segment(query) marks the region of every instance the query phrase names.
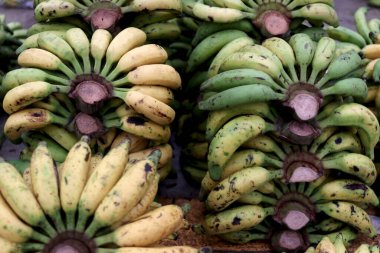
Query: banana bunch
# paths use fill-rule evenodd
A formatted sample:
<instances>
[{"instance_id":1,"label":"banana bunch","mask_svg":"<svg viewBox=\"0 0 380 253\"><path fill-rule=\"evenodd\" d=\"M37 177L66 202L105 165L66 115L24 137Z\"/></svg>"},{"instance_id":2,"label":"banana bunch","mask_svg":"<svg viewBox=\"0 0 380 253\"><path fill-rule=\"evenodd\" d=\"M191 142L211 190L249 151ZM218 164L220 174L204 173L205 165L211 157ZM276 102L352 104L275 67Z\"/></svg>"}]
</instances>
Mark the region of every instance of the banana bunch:
<instances>
[{"instance_id":1,"label":"banana bunch","mask_svg":"<svg viewBox=\"0 0 380 253\"><path fill-rule=\"evenodd\" d=\"M132 143L130 138L126 137L94 164L89 142L89 137L83 136L69 151L65 160L57 169L44 141L40 142L32 155L29 167L22 175L10 164L2 160L0 164L2 172L0 178L0 205L1 213L0 244L4 253L37 251L42 252L60 251L81 252L166 252L198 252L196 249L184 246L155 248L148 247L181 228L184 223L182 208L174 205L170 205L151 208L158 187L159 177L157 170L162 154L159 149L152 150L143 157L132 162L128 153Z\"/></svg>"},{"instance_id":2,"label":"banana bunch","mask_svg":"<svg viewBox=\"0 0 380 253\"><path fill-rule=\"evenodd\" d=\"M80 28L74 28L60 32L41 32L27 38L18 50L18 63L22 68L9 72L4 76L1 87L1 93L4 97L3 102L3 108L10 116L7 121L4 130L8 138L13 141L19 139L23 132L37 129L53 124L75 131L80 135L98 136L110 128L115 127L136 135L163 143L169 142L170 134L169 124L174 120L175 112L169 104L173 101L173 90L181 88L181 78L176 70L165 63L168 57L166 51L161 47L155 44L146 44L146 33L137 28L130 27L125 29L113 38L107 30L99 29L95 31L90 40ZM59 104L63 104L67 109L60 109Z\"/></svg>"},{"instance_id":3,"label":"banana bunch","mask_svg":"<svg viewBox=\"0 0 380 253\"><path fill-rule=\"evenodd\" d=\"M236 1L228 0L202 0L198 1L194 0L182 0L182 9L184 13L208 22L223 23L230 23L247 20L256 26L264 37L279 36L287 34L292 27L296 27L306 20L312 25L320 26L325 23L334 26L338 26L339 22L337 14L334 9L334 0L272 0L268 1L256 0L240 0Z\"/></svg>"},{"instance_id":4,"label":"banana bunch","mask_svg":"<svg viewBox=\"0 0 380 253\"><path fill-rule=\"evenodd\" d=\"M323 252L328 253L343 253L347 252L347 250L344 244L344 239L342 234L338 234L335 239L336 240L332 240L328 237L323 237L316 247L316 248L312 247L308 248L305 252L306 253L319 253ZM371 246L367 244L360 244L353 253L372 253L379 252L380 249L378 245L375 245Z\"/></svg>"},{"instance_id":5,"label":"banana bunch","mask_svg":"<svg viewBox=\"0 0 380 253\"><path fill-rule=\"evenodd\" d=\"M23 28L22 24L18 22L6 22L6 15L0 15L0 60L1 58L0 67L0 73L3 73L15 68L17 66L15 50L22 44L22 42L26 37L27 30Z\"/></svg>"},{"instance_id":6,"label":"banana bunch","mask_svg":"<svg viewBox=\"0 0 380 253\"><path fill-rule=\"evenodd\" d=\"M118 22L125 16L132 17L137 16L133 24L137 22L158 22L170 19L176 16L182 11L181 0L138 0L126 1L122 0L104 1L78 0L71 1L63 0L34 0L34 9L35 19L39 22L47 22L51 21L56 22L65 22L66 19L81 17L81 22L85 21L86 23L90 24L93 30L99 29L114 30Z\"/></svg>"}]
</instances>

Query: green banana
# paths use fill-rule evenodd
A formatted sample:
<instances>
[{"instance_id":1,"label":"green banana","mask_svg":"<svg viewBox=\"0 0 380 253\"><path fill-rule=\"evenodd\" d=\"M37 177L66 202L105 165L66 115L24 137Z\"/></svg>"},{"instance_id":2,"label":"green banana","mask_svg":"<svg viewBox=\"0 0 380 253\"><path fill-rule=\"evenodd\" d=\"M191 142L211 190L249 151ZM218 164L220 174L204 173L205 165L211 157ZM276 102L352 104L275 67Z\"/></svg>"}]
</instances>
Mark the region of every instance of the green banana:
<instances>
[{"instance_id":1,"label":"green banana","mask_svg":"<svg viewBox=\"0 0 380 253\"><path fill-rule=\"evenodd\" d=\"M316 48L314 57L312 63L312 71L309 78L308 83L314 83L319 73L323 70L327 68L333 58L336 46L335 40L332 39L327 37L324 37L319 40L317 45Z\"/></svg>"},{"instance_id":2,"label":"green banana","mask_svg":"<svg viewBox=\"0 0 380 253\"><path fill-rule=\"evenodd\" d=\"M307 72L308 66L312 61L314 56L315 48L314 42L311 39L308 35L304 34L295 34L290 38L289 43L293 49L296 59L297 62L300 67L300 81L303 82L307 82Z\"/></svg>"},{"instance_id":3,"label":"green banana","mask_svg":"<svg viewBox=\"0 0 380 253\"><path fill-rule=\"evenodd\" d=\"M368 8L366 7L361 7L357 9L354 15L354 17L356 28L359 33L365 40L367 44L372 44L372 41L369 35L371 31L370 32L366 18L366 14L368 10Z\"/></svg>"},{"instance_id":4,"label":"green banana","mask_svg":"<svg viewBox=\"0 0 380 253\"><path fill-rule=\"evenodd\" d=\"M292 10L296 8L297 7L309 4L318 3L322 3L326 4L330 6L334 6L334 0L292 0L294 1L289 1L287 2L291 2L286 6L288 10Z\"/></svg>"},{"instance_id":5,"label":"green banana","mask_svg":"<svg viewBox=\"0 0 380 253\"><path fill-rule=\"evenodd\" d=\"M347 42L352 43L362 48L367 44L366 40L358 33L357 32L350 29L342 26L337 26L339 27L329 27L326 29L329 37L336 40L343 42Z\"/></svg>"},{"instance_id":6,"label":"green banana","mask_svg":"<svg viewBox=\"0 0 380 253\"><path fill-rule=\"evenodd\" d=\"M66 33L66 40L71 47L72 47L76 54L80 56L82 59L84 73L91 73L90 51L90 42L87 36L82 29L78 28L71 28L73 29L69 29Z\"/></svg>"},{"instance_id":7,"label":"green banana","mask_svg":"<svg viewBox=\"0 0 380 253\"><path fill-rule=\"evenodd\" d=\"M292 18L302 18L309 19L317 21L321 21L335 27L340 25L339 24L339 19L337 14L334 9L330 6L326 4L322 3L314 3L303 6L302 8L301 8L294 10L292 10L290 14Z\"/></svg>"},{"instance_id":8,"label":"green banana","mask_svg":"<svg viewBox=\"0 0 380 253\"><path fill-rule=\"evenodd\" d=\"M351 96L355 98L356 99L363 100L367 97L368 93L368 88L366 83L363 79L359 78L348 78L339 81L333 84L332 86L321 89L321 92L324 97L332 95L338 95L346 97Z\"/></svg>"}]
</instances>

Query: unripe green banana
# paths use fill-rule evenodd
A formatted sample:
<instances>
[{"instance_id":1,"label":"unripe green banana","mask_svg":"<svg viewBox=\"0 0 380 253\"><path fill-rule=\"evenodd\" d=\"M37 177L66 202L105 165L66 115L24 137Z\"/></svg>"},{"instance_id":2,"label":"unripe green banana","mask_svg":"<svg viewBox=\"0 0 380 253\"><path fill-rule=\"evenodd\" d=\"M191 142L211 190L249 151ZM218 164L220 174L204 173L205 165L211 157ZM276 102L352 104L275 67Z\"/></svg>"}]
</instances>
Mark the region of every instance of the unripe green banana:
<instances>
[{"instance_id":1,"label":"unripe green banana","mask_svg":"<svg viewBox=\"0 0 380 253\"><path fill-rule=\"evenodd\" d=\"M314 42L311 39L308 35L304 34L295 34L290 38L289 43L293 49L296 59L297 62L300 67L300 81L303 82L307 82L307 72L308 66L312 61L314 56L315 48Z\"/></svg>"},{"instance_id":2,"label":"unripe green banana","mask_svg":"<svg viewBox=\"0 0 380 253\"><path fill-rule=\"evenodd\" d=\"M71 28L73 29L69 29L66 33L66 40L74 50L76 54L80 56L82 58L84 73L91 73L90 51L90 42L87 36L82 29L78 28Z\"/></svg>"},{"instance_id":3,"label":"unripe green banana","mask_svg":"<svg viewBox=\"0 0 380 253\"><path fill-rule=\"evenodd\" d=\"M321 92L324 97L334 95L338 95L342 96L347 97L351 96L361 101L365 99L367 97L368 93L368 88L366 83L363 79L359 78L346 78L348 79L344 79L337 82L333 85L332 86L321 89Z\"/></svg>"},{"instance_id":4,"label":"unripe green banana","mask_svg":"<svg viewBox=\"0 0 380 253\"><path fill-rule=\"evenodd\" d=\"M336 46L335 40L332 39L328 37L322 37L318 42L315 53L312 63L312 71L308 81L308 83L314 83L319 73L323 70L327 68L333 58Z\"/></svg>"},{"instance_id":5,"label":"unripe green banana","mask_svg":"<svg viewBox=\"0 0 380 253\"><path fill-rule=\"evenodd\" d=\"M319 88L323 87L327 82L333 79L337 79L344 76L353 71L359 67L361 63L361 58L358 53L357 53L353 51L349 51L349 52L342 54L339 56L333 59L332 61L325 72L323 77L317 82L315 86Z\"/></svg>"},{"instance_id":6,"label":"unripe green banana","mask_svg":"<svg viewBox=\"0 0 380 253\"><path fill-rule=\"evenodd\" d=\"M199 101L198 104L199 109L204 110L218 110L237 106L249 103L266 102L274 100L285 100L285 95L281 93L277 93L269 87L264 85L254 84L250 84L229 89L218 93L204 100Z\"/></svg>"},{"instance_id":7,"label":"unripe green banana","mask_svg":"<svg viewBox=\"0 0 380 253\"><path fill-rule=\"evenodd\" d=\"M20 47L17 48L16 53L16 54L20 54L23 51L29 48L37 48L39 47L38 43L38 39L40 35L45 34L53 34L63 39L65 38L65 35L66 31L46 31L38 33L37 33L30 36L25 39Z\"/></svg>"},{"instance_id":8,"label":"unripe green banana","mask_svg":"<svg viewBox=\"0 0 380 253\"><path fill-rule=\"evenodd\" d=\"M372 41L369 36L370 32L366 18L366 16L365 16L368 10L368 8L363 6L363 7L358 8L355 12L354 17L356 28L359 33L365 40L367 44L372 44Z\"/></svg>"},{"instance_id":9,"label":"unripe green banana","mask_svg":"<svg viewBox=\"0 0 380 253\"><path fill-rule=\"evenodd\" d=\"M337 26L339 27L328 27L327 30L328 36L333 39L337 40L341 42L347 42L352 43L362 48L367 44L365 39L358 33L357 32L350 29L342 26Z\"/></svg>"},{"instance_id":10,"label":"unripe green banana","mask_svg":"<svg viewBox=\"0 0 380 253\"><path fill-rule=\"evenodd\" d=\"M209 67L208 72L208 77L210 78L218 74L220 66L224 61L227 58L233 53L237 52L238 51L242 48L249 45L253 45L254 43L253 39L252 39L248 37L242 37L234 40L233 40L225 45L217 54L212 61Z\"/></svg>"},{"instance_id":11,"label":"unripe green banana","mask_svg":"<svg viewBox=\"0 0 380 253\"><path fill-rule=\"evenodd\" d=\"M263 203L271 205L276 205L277 201L276 199L265 195L259 192L254 190L243 195L238 199L238 202L246 204L250 204L255 205Z\"/></svg>"},{"instance_id":12,"label":"unripe green banana","mask_svg":"<svg viewBox=\"0 0 380 253\"><path fill-rule=\"evenodd\" d=\"M217 32L209 36L204 39L194 48L189 57L188 62L187 71L190 72L195 70L199 66L206 61L215 54L221 49L228 43L238 38L244 37L248 37L247 33L237 30L222 30L224 31Z\"/></svg>"},{"instance_id":13,"label":"unripe green banana","mask_svg":"<svg viewBox=\"0 0 380 253\"><path fill-rule=\"evenodd\" d=\"M181 32L181 28L177 24L173 23L154 23L141 28L141 30L145 32L148 40L170 40L174 41L175 40L180 36Z\"/></svg>"},{"instance_id":14,"label":"unripe green banana","mask_svg":"<svg viewBox=\"0 0 380 253\"><path fill-rule=\"evenodd\" d=\"M334 6L334 0L295 0L291 1L287 1L287 2L291 2L286 6L288 10L292 10L296 8L297 7L309 4L318 3L322 3L326 4L330 6Z\"/></svg>"},{"instance_id":15,"label":"unripe green banana","mask_svg":"<svg viewBox=\"0 0 380 253\"><path fill-rule=\"evenodd\" d=\"M245 4L242 0L211 0L213 4L217 5L215 6L230 8L239 10L244 11L252 11L252 8L250 8L246 5Z\"/></svg>"}]
</instances>

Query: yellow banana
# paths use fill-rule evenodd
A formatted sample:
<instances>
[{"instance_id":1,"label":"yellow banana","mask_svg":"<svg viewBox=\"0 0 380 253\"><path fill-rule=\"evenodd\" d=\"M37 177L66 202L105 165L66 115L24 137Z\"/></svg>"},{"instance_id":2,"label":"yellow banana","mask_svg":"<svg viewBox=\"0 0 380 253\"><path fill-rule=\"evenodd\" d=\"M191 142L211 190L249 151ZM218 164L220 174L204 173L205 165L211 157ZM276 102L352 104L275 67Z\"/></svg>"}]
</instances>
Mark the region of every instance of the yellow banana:
<instances>
[{"instance_id":1,"label":"yellow banana","mask_svg":"<svg viewBox=\"0 0 380 253\"><path fill-rule=\"evenodd\" d=\"M101 67L102 62L103 58L106 54L107 49L112 39L112 36L110 32L106 30L102 29L96 29L91 38L90 45L90 49L91 55L94 60L94 72L98 74L100 73Z\"/></svg>"},{"instance_id":2,"label":"yellow banana","mask_svg":"<svg viewBox=\"0 0 380 253\"><path fill-rule=\"evenodd\" d=\"M132 164L144 159L152 152L155 150L159 150L161 152L161 156L158 162L158 167L161 167L168 163L172 158L173 154L173 149L170 144L164 144L162 145L156 146L149 148L136 152L130 152L129 155L129 159L128 163Z\"/></svg>"}]
</instances>

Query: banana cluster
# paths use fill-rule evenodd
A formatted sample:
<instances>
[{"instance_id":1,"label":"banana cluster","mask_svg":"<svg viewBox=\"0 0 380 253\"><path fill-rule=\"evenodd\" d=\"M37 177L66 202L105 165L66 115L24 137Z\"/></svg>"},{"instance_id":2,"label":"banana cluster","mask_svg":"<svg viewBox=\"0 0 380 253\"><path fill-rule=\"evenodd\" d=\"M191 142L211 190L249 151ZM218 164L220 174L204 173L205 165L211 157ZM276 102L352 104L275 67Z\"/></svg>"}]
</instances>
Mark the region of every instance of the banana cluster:
<instances>
[{"instance_id":1,"label":"banana cluster","mask_svg":"<svg viewBox=\"0 0 380 253\"><path fill-rule=\"evenodd\" d=\"M6 15L0 15L0 57L1 61L0 66L0 73L2 77L4 73L15 68L17 65L15 50L20 46L27 35L27 30L23 28L20 22L6 22Z\"/></svg>"},{"instance_id":2,"label":"banana cluster","mask_svg":"<svg viewBox=\"0 0 380 253\"><path fill-rule=\"evenodd\" d=\"M347 252L347 250L344 244L343 240L343 236L342 234L338 234L334 240L331 240L330 237L325 237L320 241L316 247L316 248L312 247L308 248L305 252L306 253L322 253L320 252L332 253L336 252L337 253L342 253ZM354 252L355 253L375 253L379 252L379 247L380 246L376 245L371 246L367 244L360 244Z\"/></svg>"},{"instance_id":3,"label":"banana cluster","mask_svg":"<svg viewBox=\"0 0 380 253\"><path fill-rule=\"evenodd\" d=\"M71 1L59 0L34 0L34 13L35 19L39 22L47 22L51 21L56 22L63 22L70 21L80 16L81 18L79 22L84 22L89 23L94 30L101 29L114 30L119 20L123 18L124 15L132 16L137 13L147 12L148 18L139 17L137 22L145 22L148 20L151 13L156 22L169 19L179 14L182 8L180 0L162 0L158 1L152 0L140 0L126 1L122 0L104 1L78 0Z\"/></svg>"},{"instance_id":4,"label":"banana cluster","mask_svg":"<svg viewBox=\"0 0 380 253\"><path fill-rule=\"evenodd\" d=\"M325 23L334 26L338 26L339 22L337 14L333 7L335 1L331 0L284 0L280 1L274 0L267 1L257 0L243 0L233 1L229 0L225 1L221 0L203 0L199 1L193 0L182 0L183 12L190 16L195 17L207 22L224 23L232 23L247 20L256 26L264 37L279 36L289 33L290 27L295 28L300 25L305 19L312 25L320 26Z\"/></svg>"},{"instance_id":5,"label":"banana cluster","mask_svg":"<svg viewBox=\"0 0 380 253\"><path fill-rule=\"evenodd\" d=\"M5 134L10 140L15 141L21 137L24 132L40 129L53 124L67 129L80 135L89 135L97 137L108 129L114 127L141 137L162 143L168 142L170 135L169 124L174 120L175 112L169 104L173 101L173 90L181 88L181 78L176 70L165 63L168 57L166 51L161 47L155 44L146 44L146 34L138 28L128 27L113 38L107 30L97 29L89 40L83 30L76 28L72 28L66 31L46 32L41 32L27 38L18 50L18 63L22 68L7 73L2 82L1 93L4 97L3 102L3 108L10 115L6 122L4 129Z\"/></svg>"},{"instance_id":6,"label":"banana cluster","mask_svg":"<svg viewBox=\"0 0 380 253\"><path fill-rule=\"evenodd\" d=\"M40 142L32 155L29 166L22 175L10 164L2 160L0 164L2 172L0 178L0 190L1 194L0 203L0 244L4 253L17 252L67 250L78 252L164 252L198 252L195 248L183 246L168 248L145 248L155 243L181 228L184 223L182 208L174 205L160 206L153 202L158 186L160 176L157 172L163 154L159 148L146 151L138 156L129 153L134 144L132 138L126 137L101 158L92 155L88 136L83 136L70 150L64 162L57 169L45 142Z\"/></svg>"}]
</instances>

